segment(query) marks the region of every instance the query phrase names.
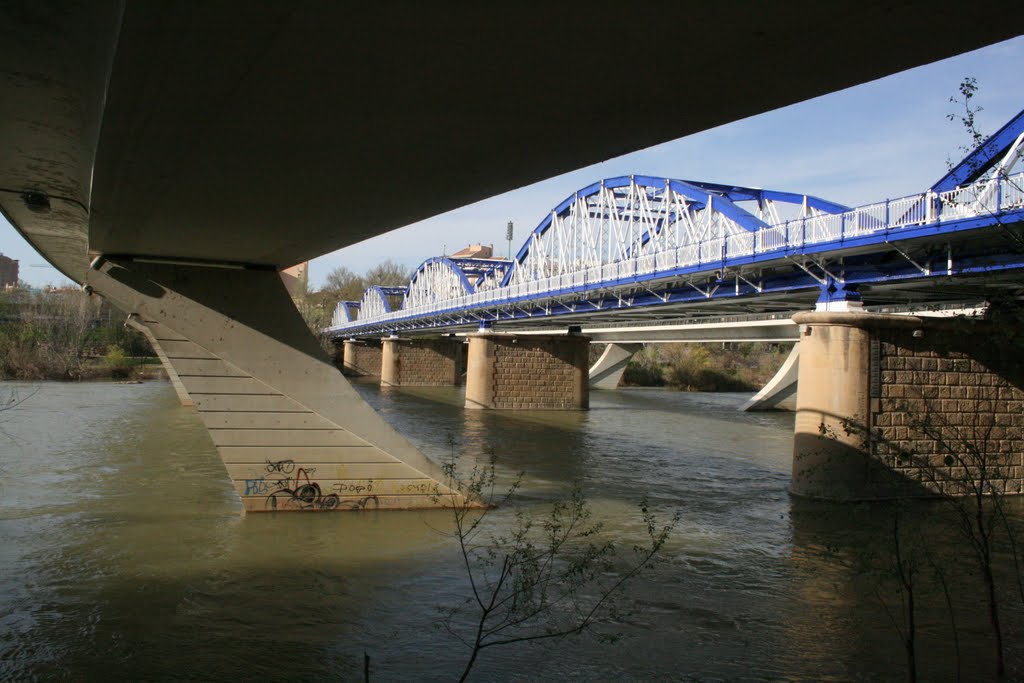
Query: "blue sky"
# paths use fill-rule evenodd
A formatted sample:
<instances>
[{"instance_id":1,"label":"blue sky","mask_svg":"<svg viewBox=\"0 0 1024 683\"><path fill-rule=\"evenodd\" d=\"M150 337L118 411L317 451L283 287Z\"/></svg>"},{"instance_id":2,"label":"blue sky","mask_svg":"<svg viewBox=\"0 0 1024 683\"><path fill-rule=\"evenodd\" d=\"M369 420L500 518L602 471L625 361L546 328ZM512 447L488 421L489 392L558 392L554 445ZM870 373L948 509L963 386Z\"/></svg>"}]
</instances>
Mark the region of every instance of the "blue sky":
<instances>
[{"instance_id":1,"label":"blue sky","mask_svg":"<svg viewBox=\"0 0 1024 683\"><path fill-rule=\"evenodd\" d=\"M1024 107L1024 96L1019 79L1024 70L1024 36L996 45L596 164L431 218L315 259L310 266L311 285L319 286L330 269L343 265L359 273L389 257L411 268L430 257L455 251L472 242L492 243L500 256L506 254L505 227L509 219L515 223L513 253L550 209L578 189L602 178L634 173L777 189L816 195L852 206L915 193L927 188L945 173L947 158L959 159L958 146L968 142L962 127L945 119L956 108L948 101L965 75L976 77L980 89L974 101L985 109L978 116L980 129L989 134ZM32 266L46 262L0 217L0 252L21 261L21 278L36 287L64 280L53 268ZM737 83L755 95L759 88L781 87L782 79L773 84Z\"/></svg>"}]
</instances>

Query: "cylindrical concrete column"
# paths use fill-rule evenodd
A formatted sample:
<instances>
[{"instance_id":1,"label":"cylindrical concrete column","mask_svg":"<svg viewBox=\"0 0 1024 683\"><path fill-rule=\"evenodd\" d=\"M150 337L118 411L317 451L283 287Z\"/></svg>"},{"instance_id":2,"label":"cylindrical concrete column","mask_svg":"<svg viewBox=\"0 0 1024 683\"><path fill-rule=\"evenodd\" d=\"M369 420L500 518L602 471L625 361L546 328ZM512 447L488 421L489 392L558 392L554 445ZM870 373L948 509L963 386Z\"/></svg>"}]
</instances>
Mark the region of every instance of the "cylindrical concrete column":
<instances>
[{"instance_id":1,"label":"cylindrical concrete column","mask_svg":"<svg viewBox=\"0 0 1024 683\"><path fill-rule=\"evenodd\" d=\"M353 375L361 374L356 365L357 342L354 340L344 340L342 350L342 370L344 374Z\"/></svg>"},{"instance_id":2,"label":"cylindrical concrete column","mask_svg":"<svg viewBox=\"0 0 1024 683\"><path fill-rule=\"evenodd\" d=\"M397 338L383 338L382 343L381 386L399 386L400 382L400 353L399 344L400 340Z\"/></svg>"},{"instance_id":3,"label":"cylindrical concrete column","mask_svg":"<svg viewBox=\"0 0 1024 683\"><path fill-rule=\"evenodd\" d=\"M865 313L847 313L809 312L795 315L793 320L802 326L793 454L791 492L797 495L834 500L850 500L886 497L890 494L881 483L889 474L871 453L871 398L870 393L872 328L881 325L918 325L916 319Z\"/></svg>"},{"instance_id":4,"label":"cylindrical concrete column","mask_svg":"<svg viewBox=\"0 0 1024 683\"><path fill-rule=\"evenodd\" d=\"M466 374L465 408L480 409L493 408L494 369L494 342L491 337L484 335L474 335L469 337Z\"/></svg>"}]
</instances>

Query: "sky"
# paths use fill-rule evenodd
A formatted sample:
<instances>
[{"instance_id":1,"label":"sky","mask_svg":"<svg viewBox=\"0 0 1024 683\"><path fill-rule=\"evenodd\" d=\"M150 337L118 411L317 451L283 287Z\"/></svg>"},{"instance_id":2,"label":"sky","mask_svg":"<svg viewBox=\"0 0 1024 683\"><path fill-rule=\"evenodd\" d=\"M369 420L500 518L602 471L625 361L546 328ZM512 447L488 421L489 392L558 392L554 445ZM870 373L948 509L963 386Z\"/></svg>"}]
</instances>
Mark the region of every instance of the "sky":
<instances>
[{"instance_id":1,"label":"sky","mask_svg":"<svg viewBox=\"0 0 1024 683\"><path fill-rule=\"evenodd\" d=\"M411 269L431 257L456 251L471 243L494 244L496 256L507 256L506 223L514 221L513 254L550 210L573 192L602 178L638 174L775 189L814 195L852 206L913 194L928 188L947 171L947 160L959 161L968 138L962 126L947 119L947 115L961 111L950 101L964 77L976 77L979 89L973 101L984 109L977 115L979 129L989 135L1024 108L1024 95L1019 75L1024 72L1024 40L1024 35L992 46L605 161L454 210L325 255L310 262L310 286L319 287L330 270L343 265L359 274L389 257ZM29 246L11 226L0 217L0 253L20 260L20 278L34 286L66 284L66 280ZM754 93L765 87L784 87L785 79L772 84L736 82Z\"/></svg>"}]
</instances>

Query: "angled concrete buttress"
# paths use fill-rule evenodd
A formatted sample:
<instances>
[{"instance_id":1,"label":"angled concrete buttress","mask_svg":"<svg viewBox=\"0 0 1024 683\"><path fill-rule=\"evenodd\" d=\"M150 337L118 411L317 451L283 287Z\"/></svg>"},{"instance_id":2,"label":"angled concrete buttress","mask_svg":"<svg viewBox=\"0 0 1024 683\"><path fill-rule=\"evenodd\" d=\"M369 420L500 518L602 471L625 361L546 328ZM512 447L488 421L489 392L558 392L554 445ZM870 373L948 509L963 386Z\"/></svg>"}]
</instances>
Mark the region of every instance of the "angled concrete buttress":
<instances>
[{"instance_id":1,"label":"angled concrete buttress","mask_svg":"<svg viewBox=\"0 0 1024 683\"><path fill-rule=\"evenodd\" d=\"M169 378L182 406L190 407L194 404L172 363L160 343L151 331L136 315L132 314L127 318L127 324L144 335L158 357Z\"/></svg>"},{"instance_id":2,"label":"angled concrete buttress","mask_svg":"<svg viewBox=\"0 0 1024 683\"><path fill-rule=\"evenodd\" d=\"M625 343L609 343L602 354L589 371L589 380L591 389L612 390L617 388L624 372L631 358L644 347L642 343L633 344Z\"/></svg>"},{"instance_id":3,"label":"angled concrete buttress","mask_svg":"<svg viewBox=\"0 0 1024 683\"><path fill-rule=\"evenodd\" d=\"M442 470L392 429L347 383L308 331L273 269L230 269L205 266L106 259L86 275L90 287L130 312L156 341L169 368L175 372L203 420L247 510L330 510L437 507L453 502Z\"/></svg>"},{"instance_id":4,"label":"angled concrete buttress","mask_svg":"<svg viewBox=\"0 0 1024 683\"><path fill-rule=\"evenodd\" d=\"M741 410L746 411L777 410L796 411L798 378L799 374L799 353L800 345L798 341L793 347L790 354L774 376L758 393L742 406Z\"/></svg>"}]
</instances>

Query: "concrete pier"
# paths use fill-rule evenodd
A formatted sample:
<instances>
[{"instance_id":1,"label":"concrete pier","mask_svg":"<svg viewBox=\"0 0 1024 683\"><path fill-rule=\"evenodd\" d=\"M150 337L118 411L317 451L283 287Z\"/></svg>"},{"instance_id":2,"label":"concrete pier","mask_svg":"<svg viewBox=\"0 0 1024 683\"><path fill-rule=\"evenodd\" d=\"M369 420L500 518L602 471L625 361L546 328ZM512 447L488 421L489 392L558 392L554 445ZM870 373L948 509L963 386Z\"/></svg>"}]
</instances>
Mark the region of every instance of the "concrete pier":
<instances>
[{"instance_id":1,"label":"concrete pier","mask_svg":"<svg viewBox=\"0 0 1024 683\"><path fill-rule=\"evenodd\" d=\"M88 285L132 314L135 322L144 326L162 351L161 359L176 375L205 425L246 511L317 511L430 508L460 503L462 495L450 488L445 472L387 424L363 401L328 358L299 315L276 271L265 269L233 269L174 263L155 263L126 258L101 260L88 274Z\"/></svg>"},{"instance_id":2,"label":"concrete pier","mask_svg":"<svg viewBox=\"0 0 1024 683\"><path fill-rule=\"evenodd\" d=\"M589 408L588 352L589 338L576 335L533 335L523 336L483 333L470 336L466 388L466 407L474 409L523 410L584 410Z\"/></svg>"},{"instance_id":3,"label":"concrete pier","mask_svg":"<svg viewBox=\"0 0 1024 683\"><path fill-rule=\"evenodd\" d=\"M357 340L352 339L343 341L342 373L348 376L380 376L382 363L382 347L380 342L376 340Z\"/></svg>"},{"instance_id":4,"label":"concrete pier","mask_svg":"<svg viewBox=\"0 0 1024 683\"><path fill-rule=\"evenodd\" d=\"M382 352L380 373L382 386L456 386L461 383L466 364L466 343L461 339L452 337L413 339L406 339L394 337L382 340Z\"/></svg>"},{"instance_id":5,"label":"concrete pier","mask_svg":"<svg viewBox=\"0 0 1024 683\"><path fill-rule=\"evenodd\" d=\"M796 495L835 500L853 500L963 493L976 485L991 486L1007 493L1020 493L1024 476L1024 371L1021 366L1019 343L1005 326L967 319L942 319L862 313L815 313L793 316L802 327L791 491Z\"/></svg>"}]
</instances>

